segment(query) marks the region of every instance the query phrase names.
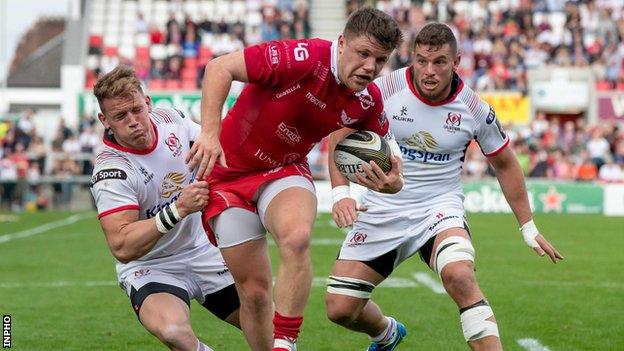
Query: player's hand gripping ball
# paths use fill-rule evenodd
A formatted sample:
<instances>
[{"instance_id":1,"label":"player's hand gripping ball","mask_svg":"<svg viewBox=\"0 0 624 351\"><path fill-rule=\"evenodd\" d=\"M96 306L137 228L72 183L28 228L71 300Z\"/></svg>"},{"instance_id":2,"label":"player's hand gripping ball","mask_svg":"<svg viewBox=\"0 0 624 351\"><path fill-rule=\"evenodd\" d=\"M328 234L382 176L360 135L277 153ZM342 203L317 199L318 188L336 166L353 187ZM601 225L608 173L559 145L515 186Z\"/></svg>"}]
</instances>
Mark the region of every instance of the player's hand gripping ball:
<instances>
[{"instance_id":1,"label":"player's hand gripping ball","mask_svg":"<svg viewBox=\"0 0 624 351\"><path fill-rule=\"evenodd\" d=\"M392 167L390 158L391 154L390 148L386 140L375 133L370 131L358 131L347 136L341 141L337 145L334 152L334 160L339 171L351 182L357 182L356 174L359 174L366 179L366 175L362 168L362 162L368 163L373 161L382 169L384 173L388 173Z\"/></svg>"}]
</instances>

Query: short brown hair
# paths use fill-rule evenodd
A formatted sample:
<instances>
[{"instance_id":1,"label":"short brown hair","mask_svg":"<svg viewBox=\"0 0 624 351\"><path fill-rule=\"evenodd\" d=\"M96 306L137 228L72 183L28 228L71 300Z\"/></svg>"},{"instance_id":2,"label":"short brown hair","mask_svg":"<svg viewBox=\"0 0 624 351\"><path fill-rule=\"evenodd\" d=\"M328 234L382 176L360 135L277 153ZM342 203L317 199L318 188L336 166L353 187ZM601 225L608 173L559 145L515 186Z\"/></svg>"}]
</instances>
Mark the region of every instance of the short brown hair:
<instances>
[{"instance_id":1,"label":"short brown hair","mask_svg":"<svg viewBox=\"0 0 624 351\"><path fill-rule=\"evenodd\" d=\"M379 10L368 7L364 7L356 11L350 15L344 28L343 35L348 39L357 36L363 35L373 39L385 49L390 50L396 49L402 40L402 34L395 20L385 13Z\"/></svg>"},{"instance_id":2,"label":"short brown hair","mask_svg":"<svg viewBox=\"0 0 624 351\"><path fill-rule=\"evenodd\" d=\"M139 92L143 95L143 90L133 68L119 64L115 69L99 78L94 87L93 92L98 101L101 110L102 108L102 101L108 98L125 97L130 96L135 92Z\"/></svg>"},{"instance_id":3,"label":"short brown hair","mask_svg":"<svg viewBox=\"0 0 624 351\"><path fill-rule=\"evenodd\" d=\"M428 45L437 49L448 43L454 57L457 55L457 41L451 29L445 24L437 22L426 24L418 33L415 39L415 47L421 45Z\"/></svg>"}]
</instances>

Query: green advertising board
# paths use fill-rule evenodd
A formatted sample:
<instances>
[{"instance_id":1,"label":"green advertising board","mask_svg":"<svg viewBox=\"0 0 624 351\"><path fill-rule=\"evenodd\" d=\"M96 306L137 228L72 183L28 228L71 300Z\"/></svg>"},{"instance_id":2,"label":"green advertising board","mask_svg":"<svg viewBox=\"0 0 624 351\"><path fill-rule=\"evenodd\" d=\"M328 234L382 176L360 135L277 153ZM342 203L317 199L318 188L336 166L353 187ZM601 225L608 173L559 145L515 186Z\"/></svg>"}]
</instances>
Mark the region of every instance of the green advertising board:
<instances>
[{"instance_id":1,"label":"green advertising board","mask_svg":"<svg viewBox=\"0 0 624 351\"><path fill-rule=\"evenodd\" d=\"M527 187L529 201L534 212L539 213L594 214L603 214L604 195L602 187L592 183L533 181L528 180ZM464 204L467 212L511 213L511 209L507 203L498 183L494 181L483 182L463 183L465 198Z\"/></svg>"}]
</instances>

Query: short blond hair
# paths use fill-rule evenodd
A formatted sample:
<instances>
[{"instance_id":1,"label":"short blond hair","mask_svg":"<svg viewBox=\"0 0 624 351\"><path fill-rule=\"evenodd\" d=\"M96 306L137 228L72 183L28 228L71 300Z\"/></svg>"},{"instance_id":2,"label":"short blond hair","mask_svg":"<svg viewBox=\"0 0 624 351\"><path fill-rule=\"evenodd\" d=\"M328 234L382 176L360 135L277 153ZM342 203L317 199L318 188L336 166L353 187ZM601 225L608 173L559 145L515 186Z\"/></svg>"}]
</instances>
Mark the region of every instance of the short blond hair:
<instances>
[{"instance_id":1,"label":"short blond hair","mask_svg":"<svg viewBox=\"0 0 624 351\"><path fill-rule=\"evenodd\" d=\"M141 84L135 73L134 69L128 66L120 65L113 70L99 78L93 89L93 93L97 99L101 110L103 110L102 103L104 99L131 96L135 91L144 94Z\"/></svg>"}]
</instances>

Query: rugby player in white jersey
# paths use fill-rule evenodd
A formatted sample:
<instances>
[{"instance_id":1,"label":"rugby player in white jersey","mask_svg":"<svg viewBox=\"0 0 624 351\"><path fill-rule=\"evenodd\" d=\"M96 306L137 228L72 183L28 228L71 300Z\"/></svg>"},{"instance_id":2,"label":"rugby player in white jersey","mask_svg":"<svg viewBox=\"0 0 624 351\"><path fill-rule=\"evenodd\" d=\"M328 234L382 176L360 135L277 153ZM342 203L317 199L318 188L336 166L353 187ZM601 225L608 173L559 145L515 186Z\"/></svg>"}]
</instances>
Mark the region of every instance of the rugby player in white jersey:
<instances>
[{"instance_id":1,"label":"rugby player in white jersey","mask_svg":"<svg viewBox=\"0 0 624 351\"><path fill-rule=\"evenodd\" d=\"M406 333L405 327L393 318L384 316L379 306L371 300L371 293L400 263L416 253L440 276L445 289L459 308L461 325L466 342L474 350L501 350L502 346L493 312L476 281L474 266L474 252L464 212L460 172L468 144L475 139L493 167L504 194L518 222L525 242L541 256L547 254L554 263L563 258L539 232L534 224L522 173L514 154L492 108L462 82L455 72L460 62L456 40L448 25L432 23L424 27L416 37L412 66L395 71L377 80L384 102L384 111L401 150L404 164L404 187L398 194L390 195L369 191L364 200L367 210L356 217L357 204L348 194L348 183L335 167L333 160L333 150L337 141L352 131L344 130L335 132L330 139L330 172L334 195L333 217L339 227L354 226L345 239L329 279L326 300L328 319L349 329L368 334L372 341L369 350L394 350ZM380 171L376 165L366 167L368 178L375 180ZM361 178L363 186L372 180Z\"/></svg>"},{"instance_id":2,"label":"rugby player in white jersey","mask_svg":"<svg viewBox=\"0 0 624 351\"><path fill-rule=\"evenodd\" d=\"M140 83L132 69L120 66L99 79L93 90L102 112L97 116L106 129L103 150L97 155L92 180L92 193L97 206L100 223L111 251L116 260L116 269L120 285L129 297L133 308L143 326L172 350L212 350L196 338L190 324L190 299L194 298L217 317L239 328L239 301L233 280L218 249L210 244L203 228L200 212L208 202L208 182L193 182L193 174L189 172L184 160L192 142L200 131L200 126L175 109L152 108L150 97L144 95Z\"/></svg>"}]
</instances>

